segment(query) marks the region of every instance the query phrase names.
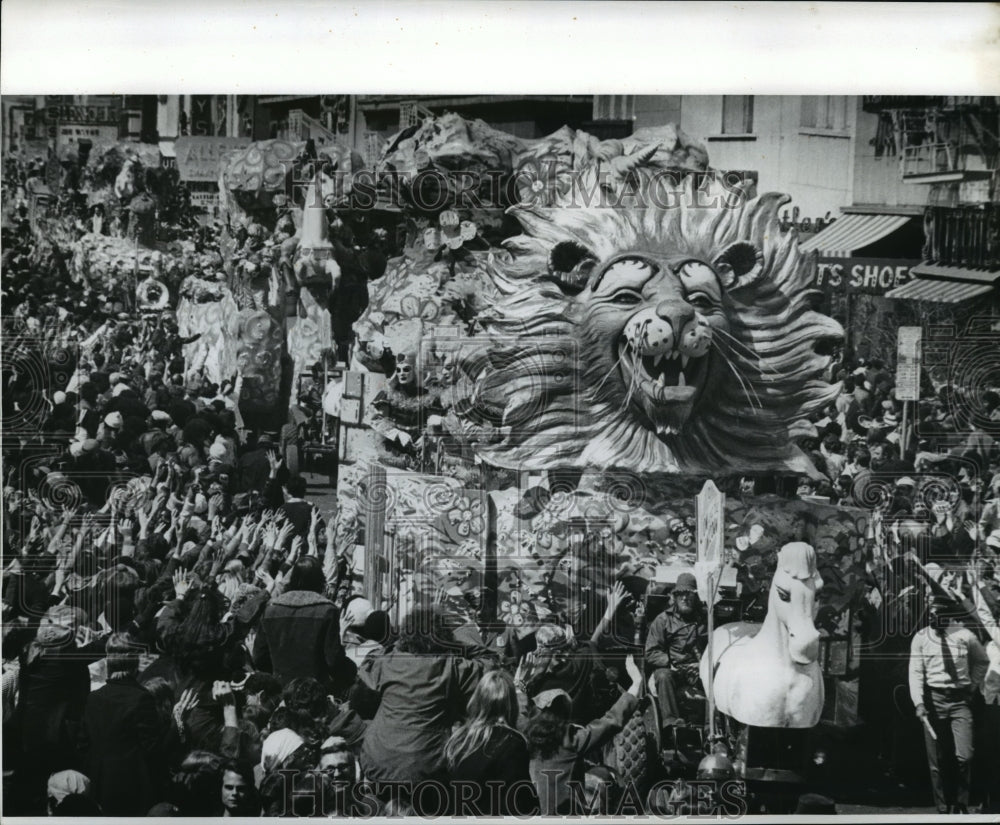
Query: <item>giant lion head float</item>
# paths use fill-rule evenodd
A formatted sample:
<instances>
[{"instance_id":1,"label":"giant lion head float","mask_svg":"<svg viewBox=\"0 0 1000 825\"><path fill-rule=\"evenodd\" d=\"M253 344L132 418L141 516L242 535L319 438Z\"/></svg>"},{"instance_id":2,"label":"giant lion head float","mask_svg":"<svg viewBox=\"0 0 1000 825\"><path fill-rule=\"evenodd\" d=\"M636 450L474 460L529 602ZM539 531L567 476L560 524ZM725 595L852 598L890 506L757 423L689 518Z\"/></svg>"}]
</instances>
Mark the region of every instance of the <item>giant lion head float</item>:
<instances>
[{"instance_id":1,"label":"giant lion head float","mask_svg":"<svg viewBox=\"0 0 1000 825\"><path fill-rule=\"evenodd\" d=\"M776 214L787 199L774 193L751 199L744 189L709 177L697 186L689 175L672 189L647 190L641 205L617 207L516 207L513 211L524 229L494 261L495 277L507 297L479 319L487 341L465 348L458 367L477 388L455 411L472 422L492 418L504 437L483 450L485 460L502 466L543 469L560 464L604 469L625 468L635 472L708 473L748 469L810 472L812 465L790 441L789 424L829 404L840 389L827 380L831 344L843 337L840 325L813 309L813 297L794 233L781 233Z\"/></svg>"}]
</instances>

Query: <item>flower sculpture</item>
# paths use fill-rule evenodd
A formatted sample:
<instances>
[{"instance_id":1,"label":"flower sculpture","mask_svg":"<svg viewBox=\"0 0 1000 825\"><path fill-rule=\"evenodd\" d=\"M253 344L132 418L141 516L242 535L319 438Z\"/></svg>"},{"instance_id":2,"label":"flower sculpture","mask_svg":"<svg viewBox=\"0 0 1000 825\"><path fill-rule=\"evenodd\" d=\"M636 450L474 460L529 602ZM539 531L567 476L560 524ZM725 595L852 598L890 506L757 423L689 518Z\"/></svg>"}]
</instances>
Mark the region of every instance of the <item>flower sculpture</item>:
<instances>
[{"instance_id":1,"label":"flower sculpture","mask_svg":"<svg viewBox=\"0 0 1000 825\"><path fill-rule=\"evenodd\" d=\"M440 255L447 249L453 252L460 250L467 242L472 240L478 235L478 229L475 223L471 221L460 221L458 214L451 210L446 210L439 215L438 227L430 227L424 231L424 242L427 249Z\"/></svg>"},{"instance_id":2,"label":"flower sculpture","mask_svg":"<svg viewBox=\"0 0 1000 825\"><path fill-rule=\"evenodd\" d=\"M521 206L553 206L572 189L572 170L568 163L555 153L547 153L539 157L529 157L520 164L516 172L517 190Z\"/></svg>"},{"instance_id":3,"label":"flower sculpture","mask_svg":"<svg viewBox=\"0 0 1000 825\"><path fill-rule=\"evenodd\" d=\"M508 599L503 600L499 607L500 613L503 620L508 626L516 627L520 627L530 620L532 610L531 604L522 600L522 593L518 590L512 590Z\"/></svg>"},{"instance_id":4,"label":"flower sculpture","mask_svg":"<svg viewBox=\"0 0 1000 825\"><path fill-rule=\"evenodd\" d=\"M448 521L458 535L464 539L473 536L482 534L486 526L482 502L465 497L458 497L455 502L455 506L447 513Z\"/></svg>"}]
</instances>

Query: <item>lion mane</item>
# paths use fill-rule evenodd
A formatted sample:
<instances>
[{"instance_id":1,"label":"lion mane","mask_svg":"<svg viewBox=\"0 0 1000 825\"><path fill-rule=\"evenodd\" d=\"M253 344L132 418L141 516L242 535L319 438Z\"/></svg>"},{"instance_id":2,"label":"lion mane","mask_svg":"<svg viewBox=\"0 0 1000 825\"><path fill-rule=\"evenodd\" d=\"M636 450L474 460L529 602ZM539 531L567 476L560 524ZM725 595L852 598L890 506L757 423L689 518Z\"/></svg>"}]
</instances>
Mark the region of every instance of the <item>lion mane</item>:
<instances>
[{"instance_id":1,"label":"lion mane","mask_svg":"<svg viewBox=\"0 0 1000 825\"><path fill-rule=\"evenodd\" d=\"M469 402L456 408L461 418L498 425L500 436L482 449L484 460L499 466L527 469L563 466L690 474L771 470L816 474L813 465L789 438L789 424L826 407L841 389L826 379L832 358L819 343L842 340L842 326L813 308L817 292L810 289L807 261L799 254L796 233L780 231L777 212L790 198L773 192L752 199L742 187L725 187L717 180L696 190L693 175L682 181L675 201L626 208L517 206L511 209L524 230L493 257L493 276L505 297L480 318L482 345L465 350L458 367L472 389ZM553 276L553 252L570 244L588 250L601 262L635 249L714 262L723 249L740 241L757 249L758 275L723 291L721 312L727 325L715 338L710 354L712 369L691 414L677 432L659 432L628 403L628 389L621 377L605 329L597 329L588 319L588 289L567 290L565 281Z\"/></svg>"}]
</instances>

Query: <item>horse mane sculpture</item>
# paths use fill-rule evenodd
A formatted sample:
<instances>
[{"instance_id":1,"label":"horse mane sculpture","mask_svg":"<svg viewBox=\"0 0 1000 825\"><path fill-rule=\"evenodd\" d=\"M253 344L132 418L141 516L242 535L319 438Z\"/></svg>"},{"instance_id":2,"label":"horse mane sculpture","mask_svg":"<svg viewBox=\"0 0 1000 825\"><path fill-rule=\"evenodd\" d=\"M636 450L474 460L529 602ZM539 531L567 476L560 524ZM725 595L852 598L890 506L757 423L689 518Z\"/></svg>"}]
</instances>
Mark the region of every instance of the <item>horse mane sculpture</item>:
<instances>
[{"instance_id":1,"label":"horse mane sculpture","mask_svg":"<svg viewBox=\"0 0 1000 825\"><path fill-rule=\"evenodd\" d=\"M815 596L822 583L813 546L803 542L792 542L781 548L770 588L766 618L761 625L743 622L731 623L716 629L712 641L713 662L709 662L707 652L701 660L701 679L707 690L713 688L716 707L723 713L747 725L777 728L810 728L819 721L824 701L824 690L821 668L818 662L819 634L814 624ZM709 666L716 668L711 687L708 677Z\"/></svg>"}]
</instances>

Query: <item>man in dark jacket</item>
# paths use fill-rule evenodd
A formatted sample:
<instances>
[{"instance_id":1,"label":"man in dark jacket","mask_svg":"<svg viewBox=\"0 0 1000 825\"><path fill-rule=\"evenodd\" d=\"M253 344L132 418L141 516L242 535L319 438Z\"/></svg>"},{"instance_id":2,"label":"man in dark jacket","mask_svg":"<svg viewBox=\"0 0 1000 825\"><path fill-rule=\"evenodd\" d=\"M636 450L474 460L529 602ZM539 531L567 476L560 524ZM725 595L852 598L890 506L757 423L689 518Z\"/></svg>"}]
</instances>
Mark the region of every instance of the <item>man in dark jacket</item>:
<instances>
[{"instance_id":1,"label":"man in dark jacket","mask_svg":"<svg viewBox=\"0 0 1000 825\"><path fill-rule=\"evenodd\" d=\"M168 732L167 724L159 714L153 696L135 680L139 670L138 649L126 634L115 634L108 640L107 651L108 682L88 697L84 718L85 729L89 742L88 775L94 783L97 798L104 816L144 816L155 803L160 800L165 789L161 783L168 773L163 757L163 748Z\"/></svg>"},{"instance_id":2,"label":"man in dark jacket","mask_svg":"<svg viewBox=\"0 0 1000 825\"><path fill-rule=\"evenodd\" d=\"M288 590L271 600L267 607L254 645L253 660L258 670L271 671L283 686L295 678L312 677L329 689L347 684L350 676L339 633L339 609L322 594L325 584L321 561L312 555L297 559L290 573Z\"/></svg>"},{"instance_id":3,"label":"man in dark jacket","mask_svg":"<svg viewBox=\"0 0 1000 825\"><path fill-rule=\"evenodd\" d=\"M707 618L698 596L696 579L691 573L681 573L672 592L672 606L656 617L649 628L645 648L646 671L651 674L651 688L656 694L663 724L679 722L681 716L675 690L681 687L695 686L699 680L698 670L701 656L707 645Z\"/></svg>"},{"instance_id":4,"label":"man in dark jacket","mask_svg":"<svg viewBox=\"0 0 1000 825\"><path fill-rule=\"evenodd\" d=\"M312 522L316 505L305 500L307 485L305 478L298 476L285 479L284 483L279 482L276 473L284 468L278 466L272 472L264 492L264 499L266 506L280 509L295 528L293 534L307 540ZM325 534L325 523L320 515L316 527L317 533L320 537Z\"/></svg>"}]
</instances>

